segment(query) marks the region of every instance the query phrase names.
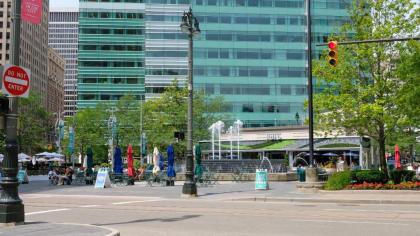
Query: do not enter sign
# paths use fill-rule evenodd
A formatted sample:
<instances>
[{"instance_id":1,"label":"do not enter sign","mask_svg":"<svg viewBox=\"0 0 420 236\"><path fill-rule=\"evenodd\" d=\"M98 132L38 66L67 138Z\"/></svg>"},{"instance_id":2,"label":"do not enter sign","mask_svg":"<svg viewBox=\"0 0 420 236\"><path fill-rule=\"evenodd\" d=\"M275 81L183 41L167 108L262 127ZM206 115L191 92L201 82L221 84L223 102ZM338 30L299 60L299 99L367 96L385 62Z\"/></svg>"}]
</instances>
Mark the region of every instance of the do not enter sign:
<instances>
[{"instance_id":1,"label":"do not enter sign","mask_svg":"<svg viewBox=\"0 0 420 236\"><path fill-rule=\"evenodd\" d=\"M3 94L7 94L11 96L22 97L28 97L29 93L30 83L30 70L22 67L11 65L6 64L4 67L2 79L2 90Z\"/></svg>"}]
</instances>

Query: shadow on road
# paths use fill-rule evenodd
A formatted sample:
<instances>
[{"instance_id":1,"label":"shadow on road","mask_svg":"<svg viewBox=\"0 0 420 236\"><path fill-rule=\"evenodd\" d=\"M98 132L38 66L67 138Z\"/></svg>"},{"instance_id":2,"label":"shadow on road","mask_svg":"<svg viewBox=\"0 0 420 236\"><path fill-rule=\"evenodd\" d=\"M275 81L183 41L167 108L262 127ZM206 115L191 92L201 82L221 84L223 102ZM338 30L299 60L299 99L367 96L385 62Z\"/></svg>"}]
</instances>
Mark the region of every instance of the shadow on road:
<instances>
[{"instance_id":1,"label":"shadow on road","mask_svg":"<svg viewBox=\"0 0 420 236\"><path fill-rule=\"evenodd\" d=\"M126 224L136 223L151 222L174 222L186 220L194 218L201 217L201 215L185 215L181 217L169 218L158 218L146 219L142 219L130 221L121 222L102 224L94 224L92 225L101 226L115 225Z\"/></svg>"}]
</instances>

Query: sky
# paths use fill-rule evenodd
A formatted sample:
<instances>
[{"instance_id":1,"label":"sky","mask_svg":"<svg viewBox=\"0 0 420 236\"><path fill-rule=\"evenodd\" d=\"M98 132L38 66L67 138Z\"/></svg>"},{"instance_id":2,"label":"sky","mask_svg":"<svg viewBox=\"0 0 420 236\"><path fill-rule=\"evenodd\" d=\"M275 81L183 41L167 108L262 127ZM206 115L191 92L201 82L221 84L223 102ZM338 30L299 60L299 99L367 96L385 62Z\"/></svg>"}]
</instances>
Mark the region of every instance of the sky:
<instances>
[{"instance_id":1,"label":"sky","mask_svg":"<svg viewBox=\"0 0 420 236\"><path fill-rule=\"evenodd\" d=\"M58 8L67 7L78 7L78 4L79 0L50 0L50 8L55 8L60 7Z\"/></svg>"}]
</instances>

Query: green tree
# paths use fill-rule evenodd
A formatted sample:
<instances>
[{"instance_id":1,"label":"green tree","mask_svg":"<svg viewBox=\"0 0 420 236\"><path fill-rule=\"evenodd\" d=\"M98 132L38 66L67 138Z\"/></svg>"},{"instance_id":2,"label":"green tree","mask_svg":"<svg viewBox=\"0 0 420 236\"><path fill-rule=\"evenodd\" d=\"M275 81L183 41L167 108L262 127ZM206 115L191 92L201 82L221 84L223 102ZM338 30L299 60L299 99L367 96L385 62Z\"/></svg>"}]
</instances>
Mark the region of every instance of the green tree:
<instances>
[{"instance_id":1,"label":"green tree","mask_svg":"<svg viewBox=\"0 0 420 236\"><path fill-rule=\"evenodd\" d=\"M143 104L143 102L135 99L135 97L131 95L127 95L122 97L115 105L108 105L108 109L112 109L112 107L115 107L115 113L117 120L117 132L118 144L123 147L127 147L129 143L134 144L138 144L140 140L141 124L141 107Z\"/></svg>"},{"instance_id":2,"label":"green tree","mask_svg":"<svg viewBox=\"0 0 420 236\"><path fill-rule=\"evenodd\" d=\"M70 125L74 126L75 138L75 152L78 151L82 154L82 160L88 147L91 146L95 152L95 146L105 146L106 144L105 138L107 127L107 119L106 112L103 105L99 105L95 108L88 108L80 110L73 117L66 119L66 128ZM68 140L64 141L64 145L68 145ZM94 156L96 156L95 153L94 151Z\"/></svg>"},{"instance_id":3,"label":"green tree","mask_svg":"<svg viewBox=\"0 0 420 236\"><path fill-rule=\"evenodd\" d=\"M28 98L20 98L19 101L18 133L18 140L20 151L27 153L30 155L45 149L47 142L46 138L48 134L53 128L49 124L52 118L52 114L48 113L46 109L42 105L41 99L40 95L32 91L31 94Z\"/></svg>"},{"instance_id":4,"label":"green tree","mask_svg":"<svg viewBox=\"0 0 420 236\"><path fill-rule=\"evenodd\" d=\"M173 143L178 156L186 151L186 140L174 143L174 133L177 132L184 132L185 136L187 135L187 102L188 92L186 87L179 87L176 80L172 85L166 88L164 93L158 98L147 101L144 105L144 127L147 137L149 148L157 147L163 150L169 143ZM208 137L208 127L219 118L214 112L219 111L224 101L220 98L209 99L203 92L195 92L193 103L193 140L201 140Z\"/></svg>"},{"instance_id":5,"label":"green tree","mask_svg":"<svg viewBox=\"0 0 420 236\"><path fill-rule=\"evenodd\" d=\"M419 86L409 80L403 81L400 73L395 69L399 65L407 62L405 57L407 42L396 42L392 43L376 43L339 46L339 52L338 67L330 67L324 58L314 62L314 74L317 79L318 86L322 87L322 92L314 96L315 117L318 127L326 132L339 131L346 133L356 133L363 136L369 136L379 144L380 162L382 170L387 170L385 158L385 146L386 142L407 115L406 111L399 106L398 101L402 88L401 84L406 83L408 87ZM356 0L349 12L352 23L344 26L340 35L332 36L332 39L341 40L351 38L355 40L360 40L386 38L395 38L402 35L411 36L415 34L419 24L419 11L414 2L409 0L394 1L390 0Z\"/></svg>"}]
</instances>

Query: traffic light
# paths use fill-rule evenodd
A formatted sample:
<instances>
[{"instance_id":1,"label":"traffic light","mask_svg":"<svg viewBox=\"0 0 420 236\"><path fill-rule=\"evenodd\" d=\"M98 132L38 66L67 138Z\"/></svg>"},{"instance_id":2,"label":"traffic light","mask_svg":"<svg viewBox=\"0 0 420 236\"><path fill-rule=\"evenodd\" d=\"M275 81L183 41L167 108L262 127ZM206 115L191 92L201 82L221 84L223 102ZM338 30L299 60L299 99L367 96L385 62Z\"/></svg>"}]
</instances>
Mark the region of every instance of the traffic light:
<instances>
[{"instance_id":1,"label":"traffic light","mask_svg":"<svg viewBox=\"0 0 420 236\"><path fill-rule=\"evenodd\" d=\"M336 67L338 63L338 45L337 41L330 41L328 44L329 51L328 56L328 61L329 65Z\"/></svg>"}]
</instances>

